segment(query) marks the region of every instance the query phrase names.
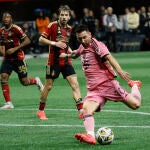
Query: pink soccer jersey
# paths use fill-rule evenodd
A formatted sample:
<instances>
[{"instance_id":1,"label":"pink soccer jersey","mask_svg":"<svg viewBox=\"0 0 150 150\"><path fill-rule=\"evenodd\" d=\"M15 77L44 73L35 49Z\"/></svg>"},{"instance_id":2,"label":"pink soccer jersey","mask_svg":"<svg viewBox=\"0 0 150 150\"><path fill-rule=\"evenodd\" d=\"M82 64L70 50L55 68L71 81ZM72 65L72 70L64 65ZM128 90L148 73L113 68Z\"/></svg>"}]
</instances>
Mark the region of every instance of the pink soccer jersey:
<instances>
[{"instance_id":1,"label":"pink soccer jersey","mask_svg":"<svg viewBox=\"0 0 150 150\"><path fill-rule=\"evenodd\" d=\"M106 60L104 60L104 56L105 56L111 53L109 51L107 48L104 43L100 42L93 38L92 39L93 42L91 42L89 47L85 48L81 45L79 47L76 54L81 56L82 68L86 77L87 85L88 90L92 90L96 88L97 86L97 85L101 84L106 81L114 78L114 76L108 69L105 64L106 62ZM93 44L94 41L94 46ZM95 45L96 43L96 47Z\"/></svg>"}]
</instances>

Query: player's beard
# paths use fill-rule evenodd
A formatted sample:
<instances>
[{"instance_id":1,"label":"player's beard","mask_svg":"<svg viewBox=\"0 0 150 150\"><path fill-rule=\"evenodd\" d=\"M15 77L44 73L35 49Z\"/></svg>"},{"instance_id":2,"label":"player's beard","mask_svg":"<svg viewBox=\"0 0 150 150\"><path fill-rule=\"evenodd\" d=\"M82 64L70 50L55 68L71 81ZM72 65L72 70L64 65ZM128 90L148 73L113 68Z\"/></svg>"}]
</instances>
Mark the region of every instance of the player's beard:
<instances>
[{"instance_id":1,"label":"player's beard","mask_svg":"<svg viewBox=\"0 0 150 150\"><path fill-rule=\"evenodd\" d=\"M84 48L86 48L90 45L89 44L83 43L82 44Z\"/></svg>"},{"instance_id":2,"label":"player's beard","mask_svg":"<svg viewBox=\"0 0 150 150\"><path fill-rule=\"evenodd\" d=\"M66 26L67 25L67 21L66 20L62 20L61 23L62 26Z\"/></svg>"},{"instance_id":3,"label":"player's beard","mask_svg":"<svg viewBox=\"0 0 150 150\"><path fill-rule=\"evenodd\" d=\"M82 43L83 47L86 48L90 45L90 39L84 43Z\"/></svg>"}]
</instances>

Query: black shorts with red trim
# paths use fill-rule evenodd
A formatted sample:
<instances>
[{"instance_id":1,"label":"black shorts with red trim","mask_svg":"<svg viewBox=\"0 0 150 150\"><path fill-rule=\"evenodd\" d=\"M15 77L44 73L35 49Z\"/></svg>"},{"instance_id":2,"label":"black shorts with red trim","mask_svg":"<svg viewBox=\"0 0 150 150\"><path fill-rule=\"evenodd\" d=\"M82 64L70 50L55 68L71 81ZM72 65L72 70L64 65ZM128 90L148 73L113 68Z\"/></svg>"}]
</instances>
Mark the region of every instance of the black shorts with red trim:
<instances>
[{"instance_id":1,"label":"black shorts with red trim","mask_svg":"<svg viewBox=\"0 0 150 150\"><path fill-rule=\"evenodd\" d=\"M58 66L60 65L54 65L52 66L46 66L46 79L55 79L59 77L59 76L61 72L64 79L68 76L76 74L76 73L72 65Z\"/></svg>"},{"instance_id":2,"label":"black shorts with red trim","mask_svg":"<svg viewBox=\"0 0 150 150\"><path fill-rule=\"evenodd\" d=\"M10 75L11 75L12 71L15 71L18 75L19 78L22 78L27 77L27 69L26 64L24 60L10 60L7 59L3 60L3 61L1 65L0 72L1 73L6 73Z\"/></svg>"}]
</instances>

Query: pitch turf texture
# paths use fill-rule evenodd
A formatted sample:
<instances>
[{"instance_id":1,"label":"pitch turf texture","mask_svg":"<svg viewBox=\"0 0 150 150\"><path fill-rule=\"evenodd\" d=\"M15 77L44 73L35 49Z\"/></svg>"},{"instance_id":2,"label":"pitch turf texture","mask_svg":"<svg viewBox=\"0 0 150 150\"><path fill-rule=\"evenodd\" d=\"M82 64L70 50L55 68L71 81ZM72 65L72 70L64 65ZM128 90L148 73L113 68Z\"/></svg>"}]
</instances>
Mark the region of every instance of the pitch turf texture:
<instances>
[{"instance_id":1,"label":"pitch turf texture","mask_svg":"<svg viewBox=\"0 0 150 150\"><path fill-rule=\"evenodd\" d=\"M79 143L74 137L74 134L78 132L84 132L82 120L77 119L77 112L75 108L75 104L72 98L72 92L66 81L62 79L62 76L54 82L54 86L48 97L46 109L46 114L49 119L46 121L41 121L36 117L36 113L38 106L40 94L36 86L31 86L25 87L20 84L18 80L17 75L13 73L9 81L12 100L15 108L11 110L0 110L0 150L83 150L85 149L90 150L95 150L99 149L104 150L150 150L150 89L149 91L150 83L150 52L133 52L127 53L123 52L121 53L113 54L124 69L132 74L133 79L140 79L143 83L143 87L141 88L142 100L142 104L141 108L135 111L130 109L121 103L108 102L101 113L96 113L95 116L96 130L100 127L107 126L114 130L115 138L112 144L104 146L97 144L92 146L83 143ZM28 69L28 75L34 77L39 76L44 83L45 79L45 66L46 58L34 58L30 59L27 59ZM85 81L81 67L80 59L75 59L73 63L77 73L83 98L86 94ZM130 90L125 81L118 77L121 85ZM3 106L4 101L1 90L0 93L0 106Z\"/></svg>"}]
</instances>

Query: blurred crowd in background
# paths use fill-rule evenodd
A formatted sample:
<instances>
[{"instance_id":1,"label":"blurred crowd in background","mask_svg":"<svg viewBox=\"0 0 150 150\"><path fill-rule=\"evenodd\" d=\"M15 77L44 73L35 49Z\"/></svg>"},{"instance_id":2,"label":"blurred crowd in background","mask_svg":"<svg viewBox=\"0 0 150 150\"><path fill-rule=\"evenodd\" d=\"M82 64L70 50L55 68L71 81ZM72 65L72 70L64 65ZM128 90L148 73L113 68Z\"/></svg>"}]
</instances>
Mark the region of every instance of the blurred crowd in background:
<instances>
[{"instance_id":1,"label":"blurred crowd in background","mask_svg":"<svg viewBox=\"0 0 150 150\"><path fill-rule=\"evenodd\" d=\"M132 35L130 36L137 35L142 35L142 43L143 47L140 49L146 50L150 50L150 6L146 7L142 5L138 11L134 6L125 8L124 10L124 14L119 15L114 13L113 8L111 7L100 6L99 11L95 16L94 11L88 8L83 8L83 13L81 14L79 19L77 19L76 14L76 13L73 9L71 12L71 18L69 22L69 25L71 25L73 29L72 36L71 35L70 45L72 49L76 49L78 47L78 43L76 39L75 32L74 32L77 25L82 24L84 24L88 26L93 36L97 38L99 40L105 43L112 52L118 52L117 47L116 40L117 40L116 36L122 37L125 35ZM35 20L31 21L25 21L14 22L17 24L22 27L26 34L28 35L32 42L32 44L27 48L26 53L41 53L46 52L49 50L46 46L39 44L38 39L40 35L45 29L47 25L51 22L55 21L58 19L57 12L49 13L49 10L45 9L36 9L35 12Z\"/></svg>"}]
</instances>

